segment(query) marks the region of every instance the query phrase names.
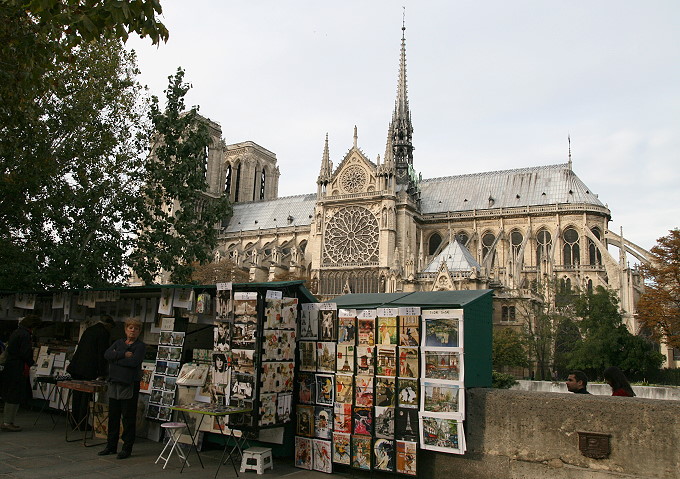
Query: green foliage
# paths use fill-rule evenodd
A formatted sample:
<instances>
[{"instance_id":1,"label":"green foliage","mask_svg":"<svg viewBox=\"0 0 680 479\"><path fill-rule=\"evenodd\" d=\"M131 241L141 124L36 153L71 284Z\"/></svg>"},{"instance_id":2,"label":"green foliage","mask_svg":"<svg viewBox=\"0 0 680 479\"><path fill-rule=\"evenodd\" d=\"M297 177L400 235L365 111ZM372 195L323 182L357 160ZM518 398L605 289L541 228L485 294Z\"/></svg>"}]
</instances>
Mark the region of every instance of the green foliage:
<instances>
[{"instance_id":1,"label":"green foliage","mask_svg":"<svg viewBox=\"0 0 680 479\"><path fill-rule=\"evenodd\" d=\"M227 197L211 197L204 193L208 188L205 169L210 140L206 123L198 114L196 108L185 111L184 97L191 86L184 82L184 70L178 69L177 73L169 78L169 86L165 91L167 104L161 109L158 98L152 97L149 118L153 132L152 159L147 163L142 190L146 203L137 237L137 248L132 255L133 269L146 283L153 283L162 270L171 272L171 282L178 284L191 283L192 262L205 263L212 259L212 253L217 243L217 224L229 214L230 209Z\"/></svg>"},{"instance_id":2,"label":"green foliage","mask_svg":"<svg viewBox=\"0 0 680 479\"><path fill-rule=\"evenodd\" d=\"M501 373L494 370L492 372L492 387L498 389L508 389L519 383L511 374Z\"/></svg>"},{"instance_id":3,"label":"green foliage","mask_svg":"<svg viewBox=\"0 0 680 479\"><path fill-rule=\"evenodd\" d=\"M580 295L575 304L575 310L581 319L578 326L584 338L576 343L573 351L567 355L569 368L585 370L591 377L598 377L607 366L615 365L625 371L636 372L653 371L658 369L663 361L663 356L655 350L654 346L641 336L632 335L622 323L622 317L618 307L618 301L614 293L600 286L591 293Z\"/></svg>"},{"instance_id":4,"label":"green foliage","mask_svg":"<svg viewBox=\"0 0 680 479\"><path fill-rule=\"evenodd\" d=\"M522 335L518 332L509 328L493 330L493 367L498 368L505 366L514 367L525 367L529 366L526 348Z\"/></svg>"}]
</instances>

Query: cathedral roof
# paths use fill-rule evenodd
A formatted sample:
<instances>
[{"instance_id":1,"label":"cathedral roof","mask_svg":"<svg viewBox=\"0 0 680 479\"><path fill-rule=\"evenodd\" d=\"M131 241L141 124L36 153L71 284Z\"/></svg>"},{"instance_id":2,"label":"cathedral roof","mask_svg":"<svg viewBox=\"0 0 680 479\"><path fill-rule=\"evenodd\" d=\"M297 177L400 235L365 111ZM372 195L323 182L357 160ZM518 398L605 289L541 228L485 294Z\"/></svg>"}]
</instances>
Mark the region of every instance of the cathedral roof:
<instances>
[{"instance_id":1,"label":"cathedral roof","mask_svg":"<svg viewBox=\"0 0 680 479\"><path fill-rule=\"evenodd\" d=\"M251 231L259 228L264 229L292 226L307 226L311 224L317 197L316 193L278 198L274 200L257 202L237 203L233 204L233 214L224 233L234 233L240 231Z\"/></svg>"},{"instance_id":2,"label":"cathedral roof","mask_svg":"<svg viewBox=\"0 0 680 479\"><path fill-rule=\"evenodd\" d=\"M568 163L562 164L444 177L428 179L424 179L420 182L421 194L421 210L423 214L453 211L483 210L487 209L572 203L582 203L604 207L599 199L576 175L570 168Z\"/></svg>"},{"instance_id":3,"label":"cathedral roof","mask_svg":"<svg viewBox=\"0 0 680 479\"><path fill-rule=\"evenodd\" d=\"M481 266L474 258L467 248L461 245L455 238L435 257L425 269L424 272L438 272L442 262L445 262L449 271L469 271L473 269L480 271Z\"/></svg>"}]
</instances>

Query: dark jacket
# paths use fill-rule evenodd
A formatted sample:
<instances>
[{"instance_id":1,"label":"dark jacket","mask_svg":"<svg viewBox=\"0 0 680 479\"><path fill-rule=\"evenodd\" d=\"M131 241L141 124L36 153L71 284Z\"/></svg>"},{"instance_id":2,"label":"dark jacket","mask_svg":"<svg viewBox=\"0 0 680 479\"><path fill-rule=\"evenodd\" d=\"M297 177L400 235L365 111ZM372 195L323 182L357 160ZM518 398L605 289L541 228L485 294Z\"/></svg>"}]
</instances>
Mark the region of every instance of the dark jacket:
<instances>
[{"instance_id":1,"label":"dark jacket","mask_svg":"<svg viewBox=\"0 0 680 479\"><path fill-rule=\"evenodd\" d=\"M5 400L9 403L16 404L22 402L26 397L26 389L28 383L27 376L23 375L26 366L30 367L34 364L33 355L31 334L30 330L20 325L11 335L8 342L7 349L8 356L5 365L3 373L3 395Z\"/></svg>"},{"instance_id":2,"label":"dark jacket","mask_svg":"<svg viewBox=\"0 0 680 479\"><path fill-rule=\"evenodd\" d=\"M108 363L104 356L105 352L110 345L110 332L106 325L99 321L98 323L86 329L79 340L77 348L69 365L66 371L78 379L92 380L101 377L105 377L108 372Z\"/></svg>"},{"instance_id":3,"label":"dark jacket","mask_svg":"<svg viewBox=\"0 0 680 479\"><path fill-rule=\"evenodd\" d=\"M146 344L139 340L129 345L125 344L125 339L118 339L105 351L104 356L109 364L109 381L126 384L133 384L141 379L141 367L145 354ZM130 350L133 354L132 357L126 358L125 353Z\"/></svg>"}]
</instances>

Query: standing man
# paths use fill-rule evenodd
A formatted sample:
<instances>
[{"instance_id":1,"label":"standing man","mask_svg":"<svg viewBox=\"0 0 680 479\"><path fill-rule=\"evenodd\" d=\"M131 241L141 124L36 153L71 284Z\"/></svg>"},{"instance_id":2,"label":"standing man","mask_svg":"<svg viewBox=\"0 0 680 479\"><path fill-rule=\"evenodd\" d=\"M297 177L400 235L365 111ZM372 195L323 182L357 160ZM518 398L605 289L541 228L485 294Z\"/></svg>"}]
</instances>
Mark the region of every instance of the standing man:
<instances>
[{"instance_id":1,"label":"standing man","mask_svg":"<svg viewBox=\"0 0 680 479\"><path fill-rule=\"evenodd\" d=\"M123 442L122 450L117 455L118 460L130 457L135 438L136 430L136 416L139 391L139 384L141 377L141 367L145 354L146 345L139 339L142 329L142 323L135 319L127 319L125 323L125 339L118 339L107 349L104 355L109 363L109 383L108 387L109 403L108 431L106 448L97 454L104 456L117 453L121 418L123 426L122 438Z\"/></svg>"},{"instance_id":2,"label":"standing man","mask_svg":"<svg viewBox=\"0 0 680 479\"><path fill-rule=\"evenodd\" d=\"M78 343L77 348L67 370L74 380L92 380L106 377L108 370L108 363L104 357L104 353L110 344L110 333L116 325L111 316L105 315L95 324L87 328L83 333ZM73 391L72 398L72 422L71 426L75 429L86 430L90 427L87 422L88 410L88 404L92 397L91 393Z\"/></svg>"},{"instance_id":3,"label":"standing man","mask_svg":"<svg viewBox=\"0 0 680 479\"><path fill-rule=\"evenodd\" d=\"M567 388L570 392L578 394L591 394L586 390L588 379L585 373L578 370L574 370L569 373L566 383Z\"/></svg>"}]
</instances>

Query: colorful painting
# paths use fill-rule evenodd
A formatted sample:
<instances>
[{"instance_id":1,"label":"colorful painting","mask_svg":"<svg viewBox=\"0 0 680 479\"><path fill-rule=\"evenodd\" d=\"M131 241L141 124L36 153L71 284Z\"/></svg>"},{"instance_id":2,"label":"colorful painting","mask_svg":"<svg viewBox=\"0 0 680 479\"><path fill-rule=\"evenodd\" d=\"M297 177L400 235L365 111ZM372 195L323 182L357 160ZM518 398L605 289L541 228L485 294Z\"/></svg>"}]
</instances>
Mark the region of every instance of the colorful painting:
<instances>
[{"instance_id":1,"label":"colorful painting","mask_svg":"<svg viewBox=\"0 0 680 479\"><path fill-rule=\"evenodd\" d=\"M377 407L376 405L375 409L374 428L375 436L381 438L394 439L395 413L395 408L391 407Z\"/></svg>"},{"instance_id":2,"label":"colorful painting","mask_svg":"<svg viewBox=\"0 0 680 479\"><path fill-rule=\"evenodd\" d=\"M334 426L333 428L335 432L351 433L352 429L352 408L351 404L345 404L335 403L334 408Z\"/></svg>"},{"instance_id":3,"label":"colorful painting","mask_svg":"<svg viewBox=\"0 0 680 479\"><path fill-rule=\"evenodd\" d=\"M355 393L354 398L356 406L372 406L374 397L373 376L355 376Z\"/></svg>"},{"instance_id":4,"label":"colorful painting","mask_svg":"<svg viewBox=\"0 0 680 479\"><path fill-rule=\"evenodd\" d=\"M417 476L417 443L409 441L398 441L396 443L396 472L402 474Z\"/></svg>"},{"instance_id":5,"label":"colorful painting","mask_svg":"<svg viewBox=\"0 0 680 479\"><path fill-rule=\"evenodd\" d=\"M376 348L376 365L375 367L376 375L383 376L397 376L396 346L386 345L378 345Z\"/></svg>"},{"instance_id":6,"label":"colorful painting","mask_svg":"<svg viewBox=\"0 0 680 479\"><path fill-rule=\"evenodd\" d=\"M298 405L296 408L297 425L296 432L297 435L309 437L313 437L314 433L314 407L305 405Z\"/></svg>"},{"instance_id":7,"label":"colorful painting","mask_svg":"<svg viewBox=\"0 0 680 479\"><path fill-rule=\"evenodd\" d=\"M360 435L372 435L373 427L373 407L355 407L353 411L353 434Z\"/></svg>"},{"instance_id":8,"label":"colorful painting","mask_svg":"<svg viewBox=\"0 0 680 479\"><path fill-rule=\"evenodd\" d=\"M374 469L385 471L394 472L395 468L395 442L391 440L379 438L374 440L373 445Z\"/></svg>"},{"instance_id":9,"label":"colorful painting","mask_svg":"<svg viewBox=\"0 0 680 479\"><path fill-rule=\"evenodd\" d=\"M295 467L311 470L312 468L312 439L301 437L295 437Z\"/></svg>"},{"instance_id":10,"label":"colorful painting","mask_svg":"<svg viewBox=\"0 0 680 479\"><path fill-rule=\"evenodd\" d=\"M336 370L338 373L349 374L353 374L354 370L355 350L355 346L351 345L341 345L337 345L336 355L337 359L336 364Z\"/></svg>"},{"instance_id":11,"label":"colorful painting","mask_svg":"<svg viewBox=\"0 0 680 479\"><path fill-rule=\"evenodd\" d=\"M399 354L399 377L414 378L419 377L419 352L417 347L400 347L398 352Z\"/></svg>"},{"instance_id":12,"label":"colorful painting","mask_svg":"<svg viewBox=\"0 0 680 479\"><path fill-rule=\"evenodd\" d=\"M458 413L461 420L462 418L464 400L462 397L464 389L458 385L446 381L434 380L423 380L421 400L422 400L421 410L425 411L441 413Z\"/></svg>"},{"instance_id":13,"label":"colorful painting","mask_svg":"<svg viewBox=\"0 0 680 479\"><path fill-rule=\"evenodd\" d=\"M353 435L351 438L352 448L352 467L365 470L371 470L371 438Z\"/></svg>"},{"instance_id":14,"label":"colorful painting","mask_svg":"<svg viewBox=\"0 0 680 479\"><path fill-rule=\"evenodd\" d=\"M418 385L418 379L413 379L399 378L398 381L397 406L409 408L417 408L419 404Z\"/></svg>"},{"instance_id":15,"label":"colorful painting","mask_svg":"<svg viewBox=\"0 0 680 479\"><path fill-rule=\"evenodd\" d=\"M335 390L334 379L334 375L330 374L316 374L316 404L332 406L334 402L334 394Z\"/></svg>"},{"instance_id":16,"label":"colorful painting","mask_svg":"<svg viewBox=\"0 0 680 479\"><path fill-rule=\"evenodd\" d=\"M356 341L356 319L352 317L339 317L338 336L338 344L345 344L354 345Z\"/></svg>"},{"instance_id":17,"label":"colorful painting","mask_svg":"<svg viewBox=\"0 0 680 479\"><path fill-rule=\"evenodd\" d=\"M424 370L424 377L430 379L441 379L451 381L463 381L461 358L462 358L462 351L449 348L439 348L435 349L425 349L422 354L422 359Z\"/></svg>"},{"instance_id":18,"label":"colorful painting","mask_svg":"<svg viewBox=\"0 0 680 479\"><path fill-rule=\"evenodd\" d=\"M323 439L331 439L331 435L333 424L333 408L326 406L315 406L315 417L314 421L315 431L315 437Z\"/></svg>"},{"instance_id":19,"label":"colorful painting","mask_svg":"<svg viewBox=\"0 0 680 479\"><path fill-rule=\"evenodd\" d=\"M424 341L422 346L429 347L462 347L463 342L463 310L459 309L455 310L433 310L423 311L422 316Z\"/></svg>"},{"instance_id":20,"label":"colorful painting","mask_svg":"<svg viewBox=\"0 0 680 479\"><path fill-rule=\"evenodd\" d=\"M336 366L336 343L332 342L317 342L317 370L324 372L335 372Z\"/></svg>"},{"instance_id":21,"label":"colorful painting","mask_svg":"<svg viewBox=\"0 0 680 479\"><path fill-rule=\"evenodd\" d=\"M378 334L377 343L384 345L398 345L397 317L378 317Z\"/></svg>"},{"instance_id":22,"label":"colorful painting","mask_svg":"<svg viewBox=\"0 0 680 479\"><path fill-rule=\"evenodd\" d=\"M402 346L416 347L420 345L420 337L419 326L420 320L419 316L399 316L399 344Z\"/></svg>"},{"instance_id":23,"label":"colorful painting","mask_svg":"<svg viewBox=\"0 0 680 479\"><path fill-rule=\"evenodd\" d=\"M358 319L358 345L373 346L375 345L375 319Z\"/></svg>"},{"instance_id":24,"label":"colorful painting","mask_svg":"<svg viewBox=\"0 0 680 479\"><path fill-rule=\"evenodd\" d=\"M317 439L313 439L313 469L319 471L326 473L332 473L331 445L331 441Z\"/></svg>"},{"instance_id":25,"label":"colorful painting","mask_svg":"<svg viewBox=\"0 0 680 479\"><path fill-rule=\"evenodd\" d=\"M450 453L463 454L464 450L463 446L464 442L462 422L454 419L430 416L425 413L421 413L421 438L420 442L421 448L431 450Z\"/></svg>"},{"instance_id":26,"label":"colorful painting","mask_svg":"<svg viewBox=\"0 0 680 479\"><path fill-rule=\"evenodd\" d=\"M356 348L356 370L357 374L362 375L370 375L374 374L375 352L375 346L369 346L361 345Z\"/></svg>"},{"instance_id":27,"label":"colorful painting","mask_svg":"<svg viewBox=\"0 0 680 479\"><path fill-rule=\"evenodd\" d=\"M351 455L350 434L338 432L333 432L333 453L332 458L333 462L340 464L350 465L351 461Z\"/></svg>"},{"instance_id":28,"label":"colorful painting","mask_svg":"<svg viewBox=\"0 0 680 479\"><path fill-rule=\"evenodd\" d=\"M387 407L393 407L397 404L395 398L396 392L396 379L393 377L388 377L378 376L375 378L374 393L374 401L376 406Z\"/></svg>"},{"instance_id":29,"label":"colorful painting","mask_svg":"<svg viewBox=\"0 0 680 479\"><path fill-rule=\"evenodd\" d=\"M335 400L336 403L346 403L351 404L353 400L353 384L354 376L351 375L337 374L335 378L336 389Z\"/></svg>"}]
</instances>

